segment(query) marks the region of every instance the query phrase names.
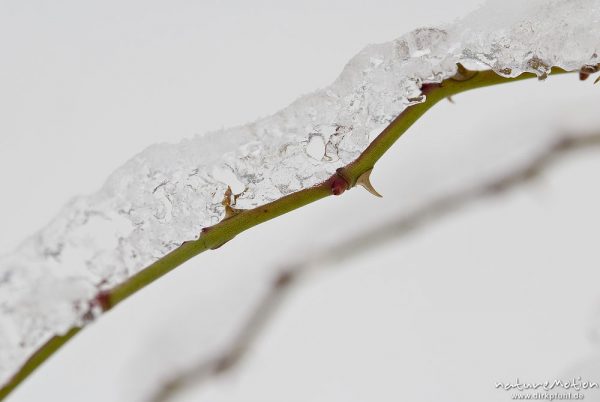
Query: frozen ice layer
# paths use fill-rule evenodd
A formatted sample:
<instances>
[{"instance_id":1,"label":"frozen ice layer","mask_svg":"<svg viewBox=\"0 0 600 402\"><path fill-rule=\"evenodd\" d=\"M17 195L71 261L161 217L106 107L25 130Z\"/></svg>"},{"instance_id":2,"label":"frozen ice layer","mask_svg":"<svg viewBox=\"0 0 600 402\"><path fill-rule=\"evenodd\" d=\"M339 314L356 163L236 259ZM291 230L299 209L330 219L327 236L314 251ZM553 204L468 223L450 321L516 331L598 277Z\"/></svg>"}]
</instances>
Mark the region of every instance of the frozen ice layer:
<instances>
[{"instance_id":1,"label":"frozen ice layer","mask_svg":"<svg viewBox=\"0 0 600 402\"><path fill-rule=\"evenodd\" d=\"M570 70L600 63L600 0L502 1L491 2L460 21L443 27L418 29L390 42L369 46L351 59L339 77L331 86L302 97L278 113L247 125L209 133L174 144L153 145L134 157L110 176L106 183L97 193L72 200L49 225L27 240L16 250L0 259L0 382L5 382L41 344L54 335L63 333L73 326L82 325L89 316L90 302L99 291L117 285L188 240L196 239L203 228L219 222L225 213L222 201L228 186L238 195L236 208L252 208L321 182L360 154L372 138L409 105L425 99L419 96L422 82L438 82L455 74L457 62L493 69L500 74L513 77L525 71L545 77L554 65Z\"/></svg>"}]
</instances>

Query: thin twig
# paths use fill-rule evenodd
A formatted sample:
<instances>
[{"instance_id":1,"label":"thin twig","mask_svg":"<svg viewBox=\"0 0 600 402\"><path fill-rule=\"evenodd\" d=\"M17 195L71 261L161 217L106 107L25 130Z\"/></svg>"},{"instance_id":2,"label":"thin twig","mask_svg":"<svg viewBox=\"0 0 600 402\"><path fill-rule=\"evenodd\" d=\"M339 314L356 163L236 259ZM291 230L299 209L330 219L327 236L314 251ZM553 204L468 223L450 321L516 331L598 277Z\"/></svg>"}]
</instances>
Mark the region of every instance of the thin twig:
<instances>
[{"instance_id":1,"label":"thin twig","mask_svg":"<svg viewBox=\"0 0 600 402\"><path fill-rule=\"evenodd\" d=\"M477 200L498 195L536 178L560 158L576 151L600 146L600 132L576 136L565 136L543 149L529 161L500 175L471 187L459 189L435 199L415 210L383 225L378 226L326 249L294 264L279 269L271 287L259 301L229 346L212 358L202 361L167 381L151 398L151 402L165 402L190 385L196 386L213 378L224 374L233 368L245 357L246 353L270 321L299 277L306 274L313 268L336 264L345 259L352 258L364 252L396 239L401 238L443 216L456 211Z\"/></svg>"}]
</instances>

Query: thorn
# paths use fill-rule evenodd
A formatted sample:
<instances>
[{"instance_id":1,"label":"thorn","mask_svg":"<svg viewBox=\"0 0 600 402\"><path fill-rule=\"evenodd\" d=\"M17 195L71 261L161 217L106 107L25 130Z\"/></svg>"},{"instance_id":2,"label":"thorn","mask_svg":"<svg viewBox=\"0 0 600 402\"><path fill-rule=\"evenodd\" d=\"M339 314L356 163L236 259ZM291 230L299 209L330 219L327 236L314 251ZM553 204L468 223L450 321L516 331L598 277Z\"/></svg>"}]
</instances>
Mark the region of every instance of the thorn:
<instances>
[{"instance_id":1,"label":"thorn","mask_svg":"<svg viewBox=\"0 0 600 402\"><path fill-rule=\"evenodd\" d=\"M223 219L228 219L240 213L242 211L231 206L231 201L233 197L234 203L237 199L237 197L233 194L230 186L228 186L226 191L225 192L223 200L221 203L224 206L225 210L225 218Z\"/></svg>"},{"instance_id":2,"label":"thorn","mask_svg":"<svg viewBox=\"0 0 600 402\"><path fill-rule=\"evenodd\" d=\"M230 186L228 186L227 189L224 194L224 198L222 202L223 205L229 205L231 201L232 195L232 190Z\"/></svg>"},{"instance_id":3,"label":"thorn","mask_svg":"<svg viewBox=\"0 0 600 402\"><path fill-rule=\"evenodd\" d=\"M367 190L368 192L377 197L382 197L382 195L375 190L370 180L370 176L372 172L372 168L371 170L366 171L362 174L359 177L356 182L356 184L361 186Z\"/></svg>"},{"instance_id":4,"label":"thorn","mask_svg":"<svg viewBox=\"0 0 600 402\"><path fill-rule=\"evenodd\" d=\"M600 81L600 75L599 78L598 76L594 82L594 84L598 84Z\"/></svg>"},{"instance_id":5,"label":"thorn","mask_svg":"<svg viewBox=\"0 0 600 402\"><path fill-rule=\"evenodd\" d=\"M450 103L455 104L454 100L453 100L452 96L449 96L446 98Z\"/></svg>"},{"instance_id":6,"label":"thorn","mask_svg":"<svg viewBox=\"0 0 600 402\"><path fill-rule=\"evenodd\" d=\"M585 65L583 66L582 66L579 72L579 79L582 81L586 80L590 75L595 73L599 71L600 69L600 65Z\"/></svg>"},{"instance_id":7,"label":"thorn","mask_svg":"<svg viewBox=\"0 0 600 402\"><path fill-rule=\"evenodd\" d=\"M456 63L457 68L457 72L451 79L455 81L465 81L470 79L474 77L477 73L477 71L473 71L469 70L460 63Z\"/></svg>"}]
</instances>

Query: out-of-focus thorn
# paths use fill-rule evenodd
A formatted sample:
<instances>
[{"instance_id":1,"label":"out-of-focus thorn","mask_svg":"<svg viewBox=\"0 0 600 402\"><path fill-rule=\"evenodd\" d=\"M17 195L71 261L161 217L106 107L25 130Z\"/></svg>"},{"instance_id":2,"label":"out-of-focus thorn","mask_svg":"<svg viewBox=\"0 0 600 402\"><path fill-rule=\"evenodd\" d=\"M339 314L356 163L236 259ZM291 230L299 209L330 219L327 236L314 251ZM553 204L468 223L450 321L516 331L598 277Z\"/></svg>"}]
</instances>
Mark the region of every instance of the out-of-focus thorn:
<instances>
[{"instance_id":1,"label":"out-of-focus thorn","mask_svg":"<svg viewBox=\"0 0 600 402\"><path fill-rule=\"evenodd\" d=\"M469 70L460 63L457 63L457 70L456 74L450 78L455 81L465 81L470 79L474 77L477 73L477 71L473 71Z\"/></svg>"},{"instance_id":2,"label":"out-of-focus thorn","mask_svg":"<svg viewBox=\"0 0 600 402\"><path fill-rule=\"evenodd\" d=\"M370 176L372 172L372 168L359 176L356 182L356 184L361 186L367 190L368 192L377 197L382 197L382 195L375 190L370 180Z\"/></svg>"},{"instance_id":3,"label":"out-of-focus thorn","mask_svg":"<svg viewBox=\"0 0 600 402\"><path fill-rule=\"evenodd\" d=\"M599 78L598 76L594 82L594 84L598 84L600 81L600 75Z\"/></svg>"},{"instance_id":4,"label":"out-of-focus thorn","mask_svg":"<svg viewBox=\"0 0 600 402\"><path fill-rule=\"evenodd\" d=\"M454 100L453 100L452 96L449 96L446 98L450 103L455 104Z\"/></svg>"}]
</instances>

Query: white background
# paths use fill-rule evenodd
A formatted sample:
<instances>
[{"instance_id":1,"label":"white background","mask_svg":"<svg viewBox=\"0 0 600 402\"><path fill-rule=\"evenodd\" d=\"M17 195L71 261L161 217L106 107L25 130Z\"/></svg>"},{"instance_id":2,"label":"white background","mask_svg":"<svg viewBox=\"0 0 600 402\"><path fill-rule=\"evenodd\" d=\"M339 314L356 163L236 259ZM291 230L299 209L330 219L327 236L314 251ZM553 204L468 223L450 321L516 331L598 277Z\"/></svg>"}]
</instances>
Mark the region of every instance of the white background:
<instances>
[{"instance_id":1,"label":"white background","mask_svg":"<svg viewBox=\"0 0 600 402\"><path fill-rule=\"evenodd\" d=\"M598 154L589 152L570 157L534 184L475 205L427 227L407 239L395 241L323 273L312 275L297 288L239 369L231 375L181 394L180 401L509 401L510 394L494 389L494 382L520 379L538 382L572 374L600 382L598 338L600 303L598 261L600 191L597 186ZM0 252L7 252L48 221L72 195L93 192L114 169L148 145L250 121L278 110L300 95L331 83L351 56L368 43L388 41L417 27L450 22L474 9L479 1L228 1L54 1L0 0ZM384 199L377 199L360 190L319 202L245 233L221 249L200 256L121 305L72 341L16 391L10 401L140 401L178 369L222 346L256 298L273 268L398 215L432 194L468 181L476 173L501 167L550 136L581 126L600 128L594 107L599 89L568 76L481 90L456 97L456 106L444 101L419 121L379 164L373 178ZM599 400L600 391L589 391L585 400Z\"/></svg>"}]
</instances>

